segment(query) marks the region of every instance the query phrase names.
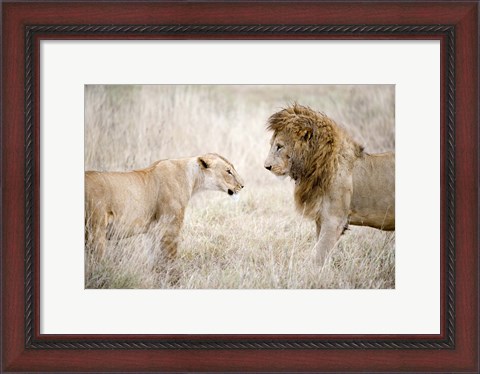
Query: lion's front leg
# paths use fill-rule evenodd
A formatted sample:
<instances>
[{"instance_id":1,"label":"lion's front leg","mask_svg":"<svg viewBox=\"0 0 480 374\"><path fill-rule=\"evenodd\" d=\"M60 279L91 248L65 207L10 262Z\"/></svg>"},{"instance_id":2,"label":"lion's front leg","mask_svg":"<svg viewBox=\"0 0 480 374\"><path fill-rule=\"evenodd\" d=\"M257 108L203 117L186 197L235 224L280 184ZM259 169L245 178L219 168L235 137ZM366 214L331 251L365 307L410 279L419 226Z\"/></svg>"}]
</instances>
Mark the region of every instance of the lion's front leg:
<instances>
[{"instance_id":1,"label":"lion's front leg","mask_svg":"<svg viewBox=\"0 0 480 374\"><path fill-rule=\"evenodd\" d=\"M345 225L347 221L346 217L340 220L336 219L322 225L317 241L314 248L316 253L316 261L318 265L323 266L325 260L330 252L335 246L339 239L343 231Z\"/></svg>"},{"instance_id":2,"label":"lion's front leg","mask_svg":"<svg viewBox=\"0 0 480 374\"><path fill-rule=\"evenodd\" d=\"M321 231L321 220L318 216L315 221L316 225L316 232L317 242Z\"/></svg>"},{"instance_id":3,"label":"lion's front leg","mask_svg":"<svg viewBox=\"0 0 480 374\"><path fill-rule=\"evenodd\" d=\"M325 208L319 215L316 220L317 228L317 241L315 245L316 257L317 263L322 267L328 255L335 246L344 230L347 224L351 197L351 191L340 190L338 194L332 197L329 201L325 201Z\"/></svg>"}]
</instances>

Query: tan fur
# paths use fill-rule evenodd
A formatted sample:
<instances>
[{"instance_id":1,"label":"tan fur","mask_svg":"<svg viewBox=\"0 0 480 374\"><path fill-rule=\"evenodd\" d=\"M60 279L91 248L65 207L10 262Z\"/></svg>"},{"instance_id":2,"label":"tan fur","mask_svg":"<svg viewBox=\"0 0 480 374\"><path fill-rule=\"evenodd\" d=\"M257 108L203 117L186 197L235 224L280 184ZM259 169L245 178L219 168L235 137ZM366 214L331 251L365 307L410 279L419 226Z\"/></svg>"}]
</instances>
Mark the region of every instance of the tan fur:
<instances>
[{"instance_id":1,"label":"tan fur","mask_svg":"<svg viewBox=\"0 0 480 374\"><path fill-rule=\"evenodd\" d=\"M326 256L336 243L348 224L374 227L385 230L395 230L395 153L375 154L371 155L364 152L362 147L354 141L331 119L324 114L297 104L295 104L272 115L268 121L268 130L273 131L270 151L265 162L265 167L276 175L289 176L296 182L294 195L297 208L304 214L315 221L317 226L317 238L316 249L318 262L323 264Z\"/></svg>"},{"instance_id":2,"label":"tan fur","mask_svg":"<svg viewBox=\"0 0 480 374\"><path fill-rule=\"evenodd\" d=\"M225 192L231 195L238 193L243 187L243 181L231 163L218 154L208 154L198 157L158 161L144 169L125 172L105 172L89 171L85 172L85 208L87 245L96 251L95 255L100 259L105 249L107 240L113 232L122 237L128 237L151 230L160 236L161 250L156 252L157 256L165 254L171 259L176 256L178 235L183 223L185 210L192 195L203 190L215 190Z\"/></svg>"}]
</instances>

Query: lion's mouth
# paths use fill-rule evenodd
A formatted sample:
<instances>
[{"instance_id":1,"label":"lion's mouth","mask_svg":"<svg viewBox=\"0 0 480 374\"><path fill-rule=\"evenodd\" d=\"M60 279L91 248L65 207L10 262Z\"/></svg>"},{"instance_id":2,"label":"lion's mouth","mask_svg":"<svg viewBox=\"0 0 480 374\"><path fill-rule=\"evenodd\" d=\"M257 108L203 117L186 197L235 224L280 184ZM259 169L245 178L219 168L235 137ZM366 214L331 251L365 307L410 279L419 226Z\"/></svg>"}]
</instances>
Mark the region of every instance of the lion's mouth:
<instances>
[{"instance_id":1,"label":"lion's mouth","mask_svg":"<svg viewBox=\"0 0 480 374\"><path fill-rule=\"evenodd\" d=\"M287 172L285 171L281 171L276 169L274 170L272 168L271 172L276 176L279 177L283 177L287 176Z\"/></svg>"}]
</instances>

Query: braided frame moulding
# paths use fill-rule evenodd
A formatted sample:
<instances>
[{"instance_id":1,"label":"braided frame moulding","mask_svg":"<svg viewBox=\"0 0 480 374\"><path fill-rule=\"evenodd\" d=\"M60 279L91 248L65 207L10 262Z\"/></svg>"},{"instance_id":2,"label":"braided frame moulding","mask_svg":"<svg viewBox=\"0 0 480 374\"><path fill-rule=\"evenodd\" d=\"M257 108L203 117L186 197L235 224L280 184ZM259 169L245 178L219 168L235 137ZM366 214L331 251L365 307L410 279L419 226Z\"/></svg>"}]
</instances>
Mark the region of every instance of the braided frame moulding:
<instances>
[{"instance_id":1,"label":"braided frame moulding","mask_svg":"<svg viewBox=\"0 0 480 374\"><path fill-rule=\"evenodd\" d=\"M25 30L25 222L25 345L27 349L453 349L455 344L455 138L455 26L446 25L26 25ZM403 35L445 35L446 74L445 83L446 101L444 102L446 115L445 158L444 170L446 182L445 191L446 227L445 260L446 278L445 302L446 334L443 340L361 339L337 339L333 340L309 339L299 339L231 340L169 340L163 339L135 340L70 340L65 339L49 340L40 340L35 338L35 306L34 289L35 285L34 200L34 185L35 175L40 171L35 169L35 145L34 126L35 80L34 57L34 38L36 34L61 35L182 35L228 35L259 36L266 35L315 35L319 36L338 35L344 36L353 35L371 36L384 35L392 37Z\"/></svg>"}]
</instances>

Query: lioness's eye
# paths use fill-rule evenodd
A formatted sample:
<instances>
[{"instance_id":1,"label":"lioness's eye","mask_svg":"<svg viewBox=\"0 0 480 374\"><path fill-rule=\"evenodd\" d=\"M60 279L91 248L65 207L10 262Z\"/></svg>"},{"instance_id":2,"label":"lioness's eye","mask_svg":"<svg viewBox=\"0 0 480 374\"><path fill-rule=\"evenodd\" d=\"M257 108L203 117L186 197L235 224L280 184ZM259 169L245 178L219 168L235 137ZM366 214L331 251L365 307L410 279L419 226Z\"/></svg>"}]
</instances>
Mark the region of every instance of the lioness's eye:
<instances>
[{"instance_id":1,"label":"lioness's eye","mask_svg":"<svg viewBox=\"0 0 480 374\"><path fill-rule=\"evenodd\" d=\"M231 173L232 175L231 170L229 170L228 168L227 173L231 175Z\"/></svg>"},{"instance_id":2,"label":"lioness's eye","mask_svg":"<svg viewBox=\"0 0 480 374\"><path fill-rule=\"evenodd\" d=\"M277 144L276 147L276 151L278 151L283 148L283 145Z\"/></svg>"}]
</instances>

